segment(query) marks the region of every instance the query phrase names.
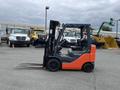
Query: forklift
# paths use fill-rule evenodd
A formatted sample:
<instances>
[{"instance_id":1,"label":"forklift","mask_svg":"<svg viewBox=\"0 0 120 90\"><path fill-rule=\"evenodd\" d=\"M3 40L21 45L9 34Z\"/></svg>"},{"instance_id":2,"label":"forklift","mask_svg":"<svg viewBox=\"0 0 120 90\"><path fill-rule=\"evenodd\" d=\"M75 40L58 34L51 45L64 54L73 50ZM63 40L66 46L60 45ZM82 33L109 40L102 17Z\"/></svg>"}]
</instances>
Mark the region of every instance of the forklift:
<instances>
[{"instance_id":1,"label":"forklift","mask_svg":"<svg viewBox=\"0 0 120 90\"><path fill-rule=\"evenodd\" d=\"M92 72L94 69L95 60L96 52L96 46L92 44L91 45L90 28L90 24L62 24L62 29L58 29L56 28L61 26L59 21L51 20L50 21L50 22L48 38L47 38L44 52L43 63L43 68L47 69L47 70L55 72L55 71L64 70L81 70L85 72ZM62 47L62 43L64 43L64 40L62 40L63 36L63 34L66 28L78 28L80 31L80 35L82 39L83 35L83 32L86 31L87 33L87 41L85 46L84 49L78 51L68 50L68 53L66 54L61 53ZM57 34L56 36L56 32L58 32ZM83 42L78 42L81 43ZM79 39L78 41L80 41Z\"/></svg>"}]
</instances>

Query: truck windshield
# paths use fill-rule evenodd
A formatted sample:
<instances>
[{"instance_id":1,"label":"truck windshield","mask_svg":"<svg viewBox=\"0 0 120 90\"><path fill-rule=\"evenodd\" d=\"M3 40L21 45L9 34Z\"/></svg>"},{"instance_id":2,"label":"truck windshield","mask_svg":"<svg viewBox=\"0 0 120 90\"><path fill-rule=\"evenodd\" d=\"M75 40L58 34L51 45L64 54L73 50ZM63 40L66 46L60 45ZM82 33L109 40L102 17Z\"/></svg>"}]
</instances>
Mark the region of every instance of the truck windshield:
<instances>
[{"instance_id":1,"label":"truck windshield","mask_svg":"<svg viewBox=\"0 0 120 90\"><path fill-rule=\"evenodd\" d=\"M81 38L81 37L80 33L76 33L75 35L77 38Z\"/></svg>"},{"instance_id":2,"label":"truck windshield","mask_svg":"<svg viewBox=\"0 0 120 90\"><path fill-rule=\"evenodd\" d=\"M64 35L66 37L76 37L80 38L80 33L72 32L65 32Z\"/></svg>"},{"instance_id":3,"label":"truck windshield","mask_svg":"<svg viewBox=\"0 0 120 90\"><path fill-rule=\"evenodd\" d=\"M28 34L28 30L24 29L14 29L11 31L15 34Z\"/></svg>"},{"instance_id":4,"label":"truck windshield","mask_svg":"<svg viewBox=\"0 0 120 90\"><path fill-rule=\"evenodd\" d=\"M38 30L40 31L36 30L36 32L38 35L45 34L45 32L41 30L42 31Z\"/></svg>"},{"instance_id":5,"label":"truck windshield","mask_svg":"<svg viewBox=\"0 0 120 90\"><path fill-rule=\"evenodd\" d=\"M0 30L0 36L6 35L6 31L4 30Z\"/></svg>"},{"instance_id":6,"label":"truck windshield","mask_svg":"<svg viewBox=\"0 0 120 90\"><path fill-rule=\"evenodd\" d=\"M75 33L73 32L67 32L63 34L67 37L74 37L75 35Z\"/></svg>"}]
</instances>

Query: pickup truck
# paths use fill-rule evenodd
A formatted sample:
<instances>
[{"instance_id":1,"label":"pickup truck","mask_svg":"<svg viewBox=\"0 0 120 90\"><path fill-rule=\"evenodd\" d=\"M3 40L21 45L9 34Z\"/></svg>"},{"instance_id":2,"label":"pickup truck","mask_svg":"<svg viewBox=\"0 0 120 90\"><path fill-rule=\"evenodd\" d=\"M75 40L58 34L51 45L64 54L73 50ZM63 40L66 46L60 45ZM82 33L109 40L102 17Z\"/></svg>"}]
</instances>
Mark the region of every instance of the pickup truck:
<instances>
[{"instance_id":1,"label":"pickup truck","mask_svg":"<svg viewBox=\"0 0 120 90\"><path fill-rule=\"evenodd\" d=\"M29 34L29 30L25 29L17 28L7 28L6 31L8 36L7 41L7 42L10 48L11 47L13 46L11 45L26 45L28 48L30 45L30 39Z\"/></svg>"}]
</instances>

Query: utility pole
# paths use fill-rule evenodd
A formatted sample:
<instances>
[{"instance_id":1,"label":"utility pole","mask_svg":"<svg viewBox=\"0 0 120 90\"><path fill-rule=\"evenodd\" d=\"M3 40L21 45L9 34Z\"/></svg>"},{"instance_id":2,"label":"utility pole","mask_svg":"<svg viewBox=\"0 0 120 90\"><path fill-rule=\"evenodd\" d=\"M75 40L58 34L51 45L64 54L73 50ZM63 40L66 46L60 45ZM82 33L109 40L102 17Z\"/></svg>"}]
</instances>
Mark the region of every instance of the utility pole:
<instances>
[{"instance_id":1,"label":"utility pole","mask_svg":"<svg viewBox=\"0 0 120 90\"><path fill-rule=\"evenodd\" d=\"M45 32L47 29L47 11L49 8L49 6L46 6L45 9Z\"/></svg>"},{"instance_id":2,"label":"utility pole","mask_svg":"<svg viewBox=\"0 0 120 90\"><path fill-rule=\"evenodd\" d=\"M118 38L118 33L119 25L118 27L120 19L114 21L116 21L116 38Z\"/></svg>"}]
</instances>

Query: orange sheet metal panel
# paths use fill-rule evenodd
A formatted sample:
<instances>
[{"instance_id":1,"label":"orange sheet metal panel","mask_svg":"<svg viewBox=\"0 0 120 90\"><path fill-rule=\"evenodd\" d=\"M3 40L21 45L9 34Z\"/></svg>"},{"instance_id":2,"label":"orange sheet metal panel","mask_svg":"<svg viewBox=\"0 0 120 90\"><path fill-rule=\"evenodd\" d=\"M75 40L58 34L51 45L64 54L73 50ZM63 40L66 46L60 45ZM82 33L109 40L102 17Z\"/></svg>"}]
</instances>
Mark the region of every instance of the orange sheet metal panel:
<instances>
[{"instance_id":1,"label":"orange sheet metal panel","mask_svg":"<svg viewBox=\"0 0 120 90\"><path fill-rule=\"evenodd\" d=\"M96 56L96 46L95 45L91 45L91 47L90 58L91 62L95 62Z\"/></svg>"},{"instance_id":2,"label":"orange sheet metal panel","mask_svg":"<svg viewBox=\"0 0 120 90\"><path fill-rule=\"evenodd\" d=\"M96 49L95 45L91 45L91 49L90 53L88 53L84 54L72 62L68 63L63 63L62 65L62 69L72 69L75 70L73 69L78 70L82 69L83 64L85 64L87 62L94 62L95 61L95 57Z\"/></svg>"}]
</instances>

